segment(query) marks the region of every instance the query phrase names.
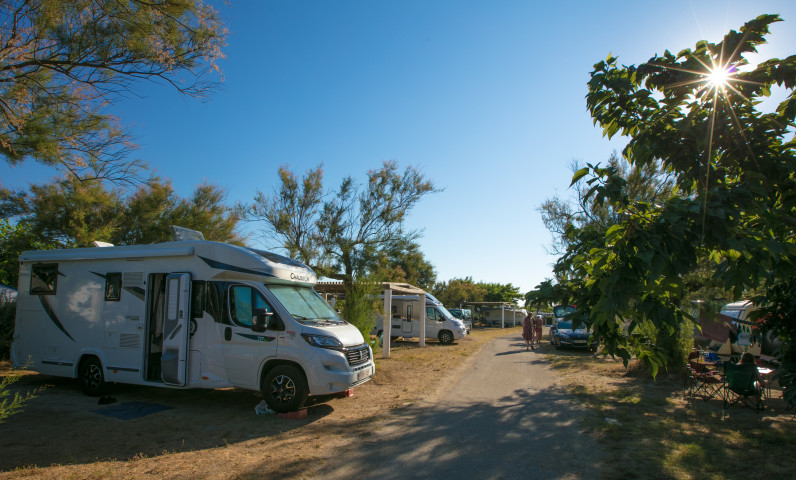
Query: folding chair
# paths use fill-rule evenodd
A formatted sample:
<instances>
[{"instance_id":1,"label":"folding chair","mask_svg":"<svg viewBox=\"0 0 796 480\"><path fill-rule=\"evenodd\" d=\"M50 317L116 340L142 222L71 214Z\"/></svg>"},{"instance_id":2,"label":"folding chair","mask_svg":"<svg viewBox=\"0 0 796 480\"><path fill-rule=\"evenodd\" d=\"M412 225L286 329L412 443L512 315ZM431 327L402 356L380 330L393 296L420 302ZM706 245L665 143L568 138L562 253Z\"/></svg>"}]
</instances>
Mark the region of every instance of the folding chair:
<instances>
[{"instance_id":1,"label":"folding chair","mask_svg":"<svg viewBox=\"0 0 796 480\"><path fill-rule=\"evenodd\" d=\"M722 393L723 380L708 369L707 365L692 361L689 366L693 376L693 386L691 390L691 396L697 396L706 401L716 397Z\"/></svg>"},{"instance_id":2,"label":"folding chair","mask_svg":"<svg viewBox=\"0 0 796 480\"><path fill-rule=\"evenodd\" d=\"M751 363L738 365L728 362L725 365L724 400L724 408L739 404L755 408L756 412L759 412L763 406L763 392L761 384L755 385L757 378L757 366Z\"/></svg>"}]
</instances>

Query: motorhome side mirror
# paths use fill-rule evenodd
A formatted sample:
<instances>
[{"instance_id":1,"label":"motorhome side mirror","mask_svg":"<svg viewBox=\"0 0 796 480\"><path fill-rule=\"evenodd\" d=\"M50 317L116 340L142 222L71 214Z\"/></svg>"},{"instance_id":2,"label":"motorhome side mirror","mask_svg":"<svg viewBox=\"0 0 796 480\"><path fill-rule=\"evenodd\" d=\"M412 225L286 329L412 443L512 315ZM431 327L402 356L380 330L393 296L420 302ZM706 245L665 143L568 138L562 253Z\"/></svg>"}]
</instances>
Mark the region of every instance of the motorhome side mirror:
<instances>
[{"instance_id":1,"label":"motorhome side mirror","mask_svg":"<svg viewBox=\"0 0 796 480\"><path fill-rule=\"evenodd\" d=\"M259 308L254 311L255 315L253 320L252 331L260 333L265 332L268 326L269 319L273 318L273 313L268 311L264 308Z\"/></svg>"}]
</instances>

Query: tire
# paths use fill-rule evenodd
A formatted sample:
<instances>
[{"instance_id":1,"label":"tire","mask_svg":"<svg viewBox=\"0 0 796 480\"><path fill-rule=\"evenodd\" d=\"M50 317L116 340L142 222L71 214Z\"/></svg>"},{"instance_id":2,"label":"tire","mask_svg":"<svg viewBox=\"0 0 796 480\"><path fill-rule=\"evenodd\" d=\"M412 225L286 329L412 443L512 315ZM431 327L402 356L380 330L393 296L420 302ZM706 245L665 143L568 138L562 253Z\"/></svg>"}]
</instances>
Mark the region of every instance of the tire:
<instances>
[{"instance_id":1,"label":"tire","mask_svg":"<svg viewBox=\"0 0 796 480\"><path fill-rule=\"evenodd\" d=\"M308 396L308 389L305 377L302 371L298 368L292 365L279 365L270 370L265 376L261 386L261 392L266 402L271 409L277 412L282 413L290 412L298 410L303 406Z\"/></svg>"},{"instance_id":2,"label":"tire","mask_svg":"<svg viewBox=\"0 0 796 480\"><path fill-rule=\"evenodd\" d=\"M562 348L561 343L560 345L560 340L556 340L554 344L556 350L561 350Z\"/></svg>"},{"instance_id":3,"label":"tire","mask_svg":"<svg viewBox=\"0 0 796 480\"><path fill-rule=\"evenodd\" d=\"M109 390L109 386L104 380L104 376L101 363L97 358L92 356L85 359L81 362L79 369L79 380L82 391L89 396L100 396L104 394Z\"/></svg>"},{"instance_id":4,"label":"tire","mask_svg":"<svg viewBox=\"0 0 796 480\"><path fill-rule=\"evenodd\" d=\"M445 344L449 344L453 343L454 339L453 333L447 330L443 330L439 332L438 337L440 343Z\"/></svg>"}]
</instances>

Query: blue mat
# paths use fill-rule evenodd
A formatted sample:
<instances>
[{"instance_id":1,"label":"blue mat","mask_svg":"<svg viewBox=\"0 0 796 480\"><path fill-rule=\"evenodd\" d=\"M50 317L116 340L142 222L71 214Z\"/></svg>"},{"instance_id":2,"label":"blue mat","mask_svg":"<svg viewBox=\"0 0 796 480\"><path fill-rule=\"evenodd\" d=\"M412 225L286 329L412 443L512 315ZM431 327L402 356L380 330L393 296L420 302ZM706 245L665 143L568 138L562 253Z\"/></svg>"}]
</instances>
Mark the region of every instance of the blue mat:
<instances>
[{"instance_id":1,"label":"blue mat","mask_svg":"<svg viewBox=\"0 0 796 480\"><path fill-rule=\"evenodd\" d=\"M119 404L95 410L93 412L112 417L127 420L139 418L157 412L174 408L158 404L143 402L125 402Z\"/></svg>"}]
</instances>

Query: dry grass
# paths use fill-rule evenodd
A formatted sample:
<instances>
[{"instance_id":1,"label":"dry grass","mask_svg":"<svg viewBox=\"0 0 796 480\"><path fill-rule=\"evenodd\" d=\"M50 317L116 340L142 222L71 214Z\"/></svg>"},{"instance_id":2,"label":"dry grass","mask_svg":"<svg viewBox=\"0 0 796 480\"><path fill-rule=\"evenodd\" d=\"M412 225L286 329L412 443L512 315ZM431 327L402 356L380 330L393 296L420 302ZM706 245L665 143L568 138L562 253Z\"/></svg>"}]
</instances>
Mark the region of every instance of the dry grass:
<instances>
[{"instance_id":1,"label":"dry grass","mask_svg":"<svg viewBox=\"0 0 796 480\"><path fill-rule=\"evenodd\" d=\"M377 373L373 380L355 389L354 398L326 399L311 406L306 420L291 420L274 416L255 416L252 409L260 400L255 393L240 391L186 391L119 385L113 394L121 401L139 400L170 405L176 408L130 421L117 420L93 413L97 400L83 396L75 382L32 374L23 376L19 387L26 390L47 383L53 385L19 414L0 426L0 478L65 478L110 479L133 478L312 478L339 449L354 442L375 442L374 426L393 410L421 400L433 400L468 370L479 347L496 337L521 331L517 329L482 329L451 346L429 341L426 349L409 342L394 342L390 359L377 358ZM557 351L546 345L541 350L574 397L593 411L584 421L585 430L602 442L609 457L603 461L605 478L764 478L769 479L790 478L796 466L792 453L796 442L796 421L783 405L772 401L770 410L760 413L736 407L724 412L720 401L683 400L679 375L662 376L654 383L642 367L633 363L628 371L618 362L583 352Z\"/></svg>"},{"instance_id":2,"label":"dry grass","mask_svg":"<svg viewBox=\"0 0 796 480\"><path fill-rule=\"evenodd\" d=\"M0 478L77 478L81 479L178 478L311 478L340 447L369 438L374 424L387 415L390 409L404 407L420 400L432 400L464 374L474 354L485 343L496 337L520 330L481 329L450 346L429 340L425 349L412 342L394 342L388 360L376 355L377 373L371 381L357 388L353 397L320 399L308 409L308 419L292 420L274 416L254 416L254 407L260 400L254 392L232 391L176 390L118 385L112 394L120 401L144 401L174 406L171 410L129 421L108 418L91 412L97 408L96 400L82 395L74 381L32 374L24 375L17 388L25 390L47 383L54 385L0 427Z\"/></svg>"},{"instance_id":3,"label":"dry grass","mask_svg":"<svg viewBox=\"0 0 796 480\"><path fill-rule=\"evenodd\" d=\"M723 478L766 479L792 478L796 465L793 453L796 442L796 418L793 411L787 411L775 388L766 410L758 414L752 409L735 406L725 410L721 399L704 400L683 398L683 377L678 374L662 374L654 382L644 367L635 361L626 370L621 362L609 358L572 352L549 352L547 357L572 394L593 410L585 421L588 431L602 442L610 457L604 460L605 470L601 475L610 479L650 478L704 479Z\"/></svg>"}]
</instances>

